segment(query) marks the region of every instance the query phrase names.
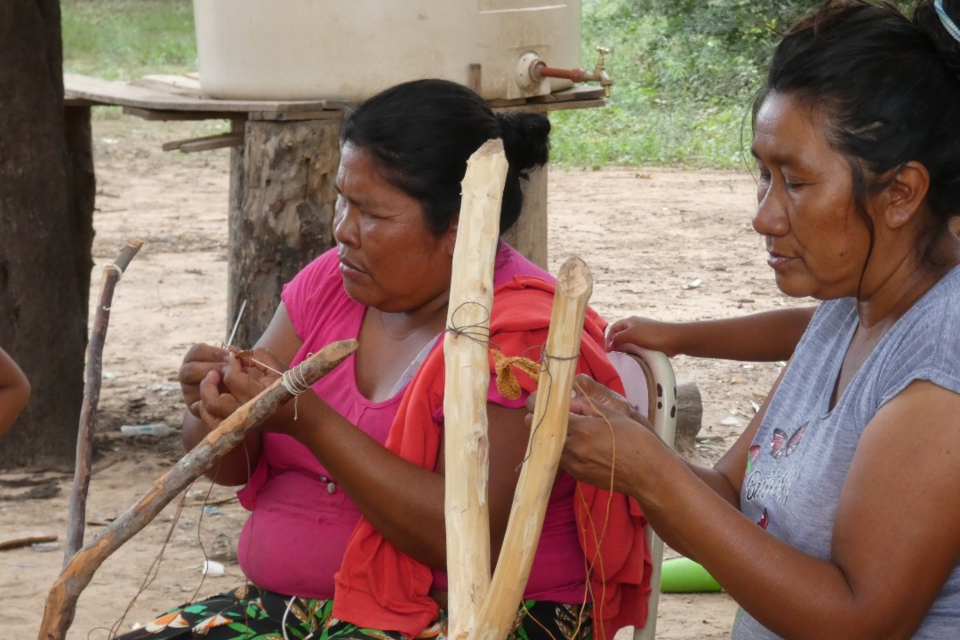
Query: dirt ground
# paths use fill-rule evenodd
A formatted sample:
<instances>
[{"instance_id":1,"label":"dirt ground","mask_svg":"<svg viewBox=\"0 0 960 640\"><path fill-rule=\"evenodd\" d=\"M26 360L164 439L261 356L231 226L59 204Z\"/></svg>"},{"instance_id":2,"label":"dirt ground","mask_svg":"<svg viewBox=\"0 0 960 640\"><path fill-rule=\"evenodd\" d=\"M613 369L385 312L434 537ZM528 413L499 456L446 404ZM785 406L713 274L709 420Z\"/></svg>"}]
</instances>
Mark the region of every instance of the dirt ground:
<instances>
[{"instance_id":1,"label":"dirt ground","mask_svg":"<svg viewBox=\"0 0 960 640\"><path fill-rule=\"evenodd\" d=\"M98 295L103 266L114 259L127 238L140 237L146 244L125 273L115 295L103 364L104 378L96 435L97 455L87 509L87 540L139 498L180 456L179 437L125 437L119 426L159 423L178 427L181 410L176 374L182 355L192 343L225 341L228 151L186 155L162 153L160 143L210 133L198 124L152 123L106 111L95 117L94 134L98 188L91 309ZM798 303L780 296L766 265L763 244L750 227L754 184L749 172L687 171L618 168L599 171L551 171L549 178L549 267L554 272L566 257L576 253L589 263L595 279L592 305L610 320L636 314L669 321L723 317ZM106 640L110 629L125 630L167 607L239 584L242 578L235 559L235 540L246 514L230 490L199 481L155 521L107 560L84 591L68 639ZM56 470L0 473L0 542L28 535L58 534L59 543L0 551L0 636L31 639L38 631L46 595L62 565L62 546L72 476ZM701 361L680 357L673 362L679 377L695 381L704 399L703 427L692 455L709 464L741 432L779 371L780 365ZM701 640L727 637L736 607L725 594L663 595L658 626L658 638ZM16 499L29 489L15 486L18 480L44 481L61 490L50 498ZM223 577L202 576L205 557L226 565Z\"/></svg>"}]
</instances>

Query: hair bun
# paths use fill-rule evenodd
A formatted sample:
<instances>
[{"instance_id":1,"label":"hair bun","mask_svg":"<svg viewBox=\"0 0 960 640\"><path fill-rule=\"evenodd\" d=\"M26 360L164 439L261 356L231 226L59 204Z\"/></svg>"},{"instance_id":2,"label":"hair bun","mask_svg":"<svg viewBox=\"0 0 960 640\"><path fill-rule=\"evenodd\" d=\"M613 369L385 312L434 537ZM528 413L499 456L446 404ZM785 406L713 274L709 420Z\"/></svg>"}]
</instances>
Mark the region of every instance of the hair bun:
<instances>
[{"instance_id":1,"label":"hair bun","mask_svg":"<svg viewBox=\"0 0 960 640\"><path fill-rule=\"evenodd\" d=\"M504 146L505 154L511 166L522 172L544 165L548 162L549 154L549 135L552 125L547 117L538 113L514 112L502 112L497 114Z\"/></svg>"},{"instance_id":2,"label":"hair bun","mask_svg":"<svg viewBox=\"0 0 960 640\"><path fill-rule=\"evenodd\" d=\"M917 5L913 17L913 22L928 36L943 59L954 75L960 80L960 0L920 0Z\"/></svg>"}]
</instances>

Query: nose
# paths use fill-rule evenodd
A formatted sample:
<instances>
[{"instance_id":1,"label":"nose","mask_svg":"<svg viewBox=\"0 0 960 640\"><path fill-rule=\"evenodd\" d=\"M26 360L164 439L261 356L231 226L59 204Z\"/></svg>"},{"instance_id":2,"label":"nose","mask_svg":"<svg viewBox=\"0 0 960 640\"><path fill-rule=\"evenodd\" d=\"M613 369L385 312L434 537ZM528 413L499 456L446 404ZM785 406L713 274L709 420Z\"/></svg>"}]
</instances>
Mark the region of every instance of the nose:
<instances>
[{"instance_id":1,"label":"nose","mask_svg":"<svg viewBox=\"0 0 960 640\"><path fill-rule=\"evenodd\" d=\"M353 246L357 246L358 236L355 216L351 215L351 207L349 201L341 195L338 195L335 204L335 213L333 223L333 235L337 244Z\"/></svg>"},{"instance_id":2,"label":"nose","mask_svg":"<svg viewBox=\"0 0 960 640\"><path fill-rule=\"evenodd\" d=\"M757 233L763 236L782 236L787 234L790 228L784 200L781 190L770 184L768 180L765 184L762 179L758 186L758 205L752 220L752 226Z\"/></svg>"}]
</instances>

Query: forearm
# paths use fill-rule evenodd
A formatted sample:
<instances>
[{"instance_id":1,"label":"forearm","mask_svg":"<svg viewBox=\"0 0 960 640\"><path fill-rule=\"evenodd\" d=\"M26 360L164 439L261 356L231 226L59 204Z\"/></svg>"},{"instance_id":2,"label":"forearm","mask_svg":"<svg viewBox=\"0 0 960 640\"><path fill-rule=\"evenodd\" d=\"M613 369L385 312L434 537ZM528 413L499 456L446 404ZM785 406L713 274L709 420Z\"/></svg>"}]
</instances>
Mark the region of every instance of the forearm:
<instances>
[{"instance_id":1,"label":"forearm","mask_svg":"<svg viewBox=\"0 0 960 640\"><path fill-rule=\"evenodd\" d=\"M739 510L739 495L735 488L731 486L726 477L713 469L685 462L688 469L692 474L724 501L729 504L735 509ZM669 541L670 546L679 553L695 560L697 559L696 551L685 546L681 535L672 529L672 522L660 518L655 514L648 513L645 508L644 512L651 524L662 538Z\"/></svg>"},{"instance_id":2,"label":"forearm","mask_svg":"<svg viewBox=\"0 0 960 640\"><path fill-rule=\"evenodd\" d=\"M647 473L656 478L669 478L670 482L642 483L634 493L652 526L670 546L694 558L706 568L732 598L763 625L784 638L797 639L834 637L853 638L882 637L864 603L858 602L845 575L835 564L805 554L772 536L742 515L728 499L715 491L684 462L672 454L665 454Z\"/></svg>"},{"instance_id":3,"label":"forearm","mask_svg":"<svg viewBox=\"0 0 960 640\"><path fill-rule=\"evenodd\" d=\"M814 307L784 309L754 314L748 316L688 323L680 323L676 326L679 353L697 357L763 362L768 361L785 361L790 359L814 312Z\"/></svg>"},{"instance_id":4,"label":"forearm","mask_svg":"<svg viewBox=\"0 0 960 640\"><path fill-rule=\"evenodd\" d=\"M377 531L402 552L434 568L445 569L444 477L434 471L422 468L402 459L378 443L311 394L300 395L295 437L309 449Z\"/></svg>"}]
</instances>

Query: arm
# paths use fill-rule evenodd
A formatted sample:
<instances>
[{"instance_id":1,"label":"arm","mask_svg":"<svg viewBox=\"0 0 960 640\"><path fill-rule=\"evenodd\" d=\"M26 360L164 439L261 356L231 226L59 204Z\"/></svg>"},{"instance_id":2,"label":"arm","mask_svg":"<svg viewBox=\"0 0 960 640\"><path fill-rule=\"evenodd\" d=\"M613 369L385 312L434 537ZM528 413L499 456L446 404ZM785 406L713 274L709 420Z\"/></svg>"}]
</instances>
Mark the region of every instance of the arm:
<instances>
[{"instance_id":1,"label":"arm","mask_svg":"<svg viewBox=\"0 0 960 640\"><path fill-rule=\"evenodd\" d=\"M608 334L608 350L629 350L630 345L661 351L671 357L680 354L698 357L750 361L785 361L790 359L816 308L805 307L783 309L727 319L681 323L668 323L637 317L626 318L611 325Z\"/></svg>"},{"instance_id":2,"label":"arm","mask_svg":"<svg viewBox=\"0 0 960 640\"><path fill-rule=\"evenodd\" d=\"M621 455L618 441L618 460L629 460L629 466L617 472L618 483L638 499L656 530L673 546L690 551L742 607L773 632L785 638L911 638L960 556L960 482L960 396L927 382L915 382L879 411L864 431L844 484L833 529L831 559L824 560L809 556L779 540L742 516L733 504L716 493L680 459L648 437L644 442L631 440Z\"/></svg>"},{"instance_id":3,"label":"arm","mask_svg":"<svg viewBox=\"0 0 960 640\"><path fill-rule=\"evenodd\" d=\"M29 382L17 364L4 350L0 347L0 438L6 433L26 406L32 393Z\"/></svg>"}]
</instances>

